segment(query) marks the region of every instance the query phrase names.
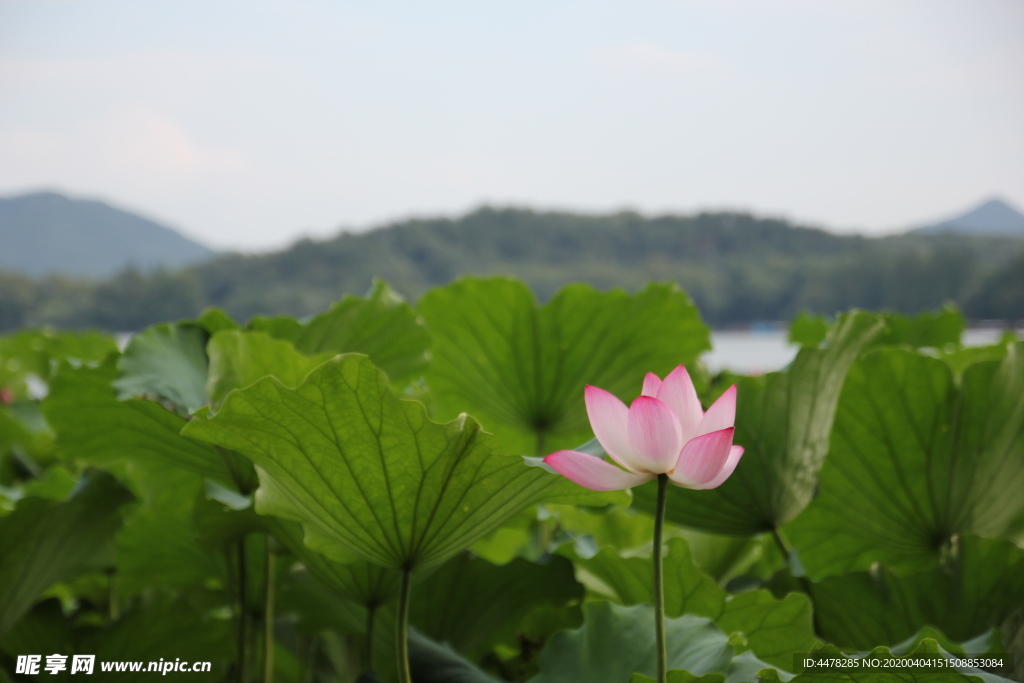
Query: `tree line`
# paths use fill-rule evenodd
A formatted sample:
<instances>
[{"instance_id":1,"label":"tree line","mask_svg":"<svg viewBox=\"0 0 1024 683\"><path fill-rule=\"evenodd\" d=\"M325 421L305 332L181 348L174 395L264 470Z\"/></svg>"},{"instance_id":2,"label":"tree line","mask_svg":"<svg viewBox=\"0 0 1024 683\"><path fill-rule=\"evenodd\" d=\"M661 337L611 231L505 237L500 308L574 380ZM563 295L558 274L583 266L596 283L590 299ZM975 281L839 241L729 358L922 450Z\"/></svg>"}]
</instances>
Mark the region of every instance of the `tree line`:
<instances>
[{"instance_id":1,"label":"tree line","mask_svg":"<svg viewBox=\"0 0 1024 683\"><path fill-rule=\"evenodd\" d=\"M585 280L601 290L619 286L633 291L652 280L678 282L694 299L706 320L717 327L789 319L803 310L824 315L854 307L914 313L954 303L972 320L993 319L1016 323L1024 319L1024 242L1015 238L910 234L880 238L843 235L738 213L708 213L691 216L646 217L630 212L601 216L483 208L462 217L408 220L363 233L345 232L325 241L303 240L282 251L260 255L226 255L185 270L144 273L131 269L103 281L79 281L57 276L40 279L0 272L0 330L44 326L134 331L157 321L194 316L205 307L218 305L238 320L257 315L310 315L346 294L363 294L378 277L411 299L460 276L505 274L523 279L543 300L565 283Z\"/></svg>"}]
</instances>

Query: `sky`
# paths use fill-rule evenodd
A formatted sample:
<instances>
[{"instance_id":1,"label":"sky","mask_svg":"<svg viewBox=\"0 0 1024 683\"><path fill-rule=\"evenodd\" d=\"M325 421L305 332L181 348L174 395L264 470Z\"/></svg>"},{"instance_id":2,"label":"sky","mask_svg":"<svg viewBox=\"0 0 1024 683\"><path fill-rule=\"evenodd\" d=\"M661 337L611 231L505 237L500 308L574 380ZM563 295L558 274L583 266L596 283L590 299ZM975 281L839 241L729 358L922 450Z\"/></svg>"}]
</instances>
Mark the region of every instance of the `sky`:
<instances>
[{"instance_id":1,"label":"sky","mask_svg":"<svg viewBox=\"0 0 1024 683\"><path fill-rule=\"evenodd\" d=\"M889 233L961 212L994 195L1024 209L1024 2L1009 0L720 0L533 1L384 0L372 1L0 0L0 196L47 188L104 201L153 217L214 248L256 251L280 248L303 236L322 237L414 216L457 216L483 204L601 213L628 209L652 214L738 209L844 232Z\"/></svg>"}]
</instances>

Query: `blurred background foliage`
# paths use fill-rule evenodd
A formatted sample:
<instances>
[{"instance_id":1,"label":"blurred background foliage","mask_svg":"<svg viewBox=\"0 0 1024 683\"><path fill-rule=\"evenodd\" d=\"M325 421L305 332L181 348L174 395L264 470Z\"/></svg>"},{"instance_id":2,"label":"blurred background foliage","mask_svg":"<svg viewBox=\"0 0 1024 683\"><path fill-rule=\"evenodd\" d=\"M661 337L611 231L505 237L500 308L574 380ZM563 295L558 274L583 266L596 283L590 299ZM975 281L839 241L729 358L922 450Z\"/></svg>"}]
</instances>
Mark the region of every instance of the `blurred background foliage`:
<instances>
[{"instance_id":1,"label":"blurred background foliage","mask_svg":"<svg viewBox=\"0 0 1024 683\"><path fill-rule=\"evenodd\" d=\"M41 279L0 272L0 330L49 325L65 328L97 327L115 331L135 330L157 321L193 316L207 306L218 306L240 320L255 315L311 315L343 295L365 293L374 277L386 279L400 293L415 300L432 287L443 285L464 274L516 276L528 284L542 302L567 282L587 282L600 289L623 287L634 292L650 280L677 281L698 305L705 320L715 327L790 319L802 311L829 314L854 307L915 313L954 302L969 320L995 319L1012 322L1024 319L1024 248L1019 238L939 233L914 233L878 238L838 234L744 214L726 213L656 217L627 213L604 216L483 208L460 218L414 219L360 234L346 233L325 241L304 240L282 251L258 255L226 255L187 269L146 273L130 270L108 280L88 281L55 276Z\"/></svg>"}]
</instances>

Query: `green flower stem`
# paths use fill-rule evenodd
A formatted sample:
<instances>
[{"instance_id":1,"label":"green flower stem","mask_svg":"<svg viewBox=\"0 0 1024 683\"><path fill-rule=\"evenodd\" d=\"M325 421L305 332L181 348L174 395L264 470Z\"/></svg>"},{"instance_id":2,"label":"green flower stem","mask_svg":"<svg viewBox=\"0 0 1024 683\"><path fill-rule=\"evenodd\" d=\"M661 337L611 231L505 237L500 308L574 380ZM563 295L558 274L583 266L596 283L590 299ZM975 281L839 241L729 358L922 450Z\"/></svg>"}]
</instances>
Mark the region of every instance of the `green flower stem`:
<instances>
[{"instance_id":1,"label":"green flower stem","mask_svg":"<svg viewBox=\"0 0 1024 683\"><path fill-rule=\"evenodd\" d=\"M772 531L775 542L787 562L788 562L792 551L792 546L780 528L773 527Z\"/></svg>"},{"instance_id":2,"label":"green flower stem","mask_svg":"<svg viewBox=\"0 0 1024 683\"><path fill-rule=\"evenodd\" d=\"M791 566L793 547L791 543L783 531L776 527L772 529L773 537L779 549L783 555L787 566ZM812 583L806 575L802 575L796 578L802 590L813 603L814 599L814 595L812 589ZM812 613L812 621L815 632L820 634L819 614L816 608Z\"/></svg>"},{"instance_id":3,"label":"green flower stem","mask_svg":"<svg viewBox=\"0 0 1024 683\"><path fill-rule=\"evenodd\" d=\"M412 683L411 673L409 664L408 635L410 589L412 569L410 565L403 569L401 588L399 599L397 631L397 646L399 683Z\"/></svg>"},{"instance_id":4,"label":"green flower stem","mask_svg":"<svg viewBox=\"0 0 1024 683\"><path fill-rule=\"evenodd\" d=\"M656 632L657 667L656 683L666 683L667 677L667 653L665 633L664 595L662 557L662 540L668 481L668 475L663 473L658 476L658 491L655 520L653 547L653 568L655 622Z\"/></svg>"},{"instance_id":5,"label":"green flower stem","mask_svg":"<svg viewBox=\"0 0 1024 683\"><path fill-rule=\"evenodd\" d=\"M298 633L296 637L297 642L298 658L298 672L297 683L307 683L308 673L311 668L309 664L313 651L311 640Z\"/></svg>"},{"instance_id":6,"label":"green flower stem","mask_svg":"<svg viewBox=\"0 0 1024 683\"><path fill-rule=\"evenodd\" d=\"M374 623L377 605L369 605L367 609L366 633L365 642L365 650L363 667L364 671L371 673L374 672L373 643L374 627Z\"/></svg>"},{"instance_id":7,"label":"green flower stem","mask_svg":"<svg viewBox=\"0 0 1024 683\"><path fill-rule=\"evenodd\" d=\"M275 573L275 559L270 548L270 540L268 536L265 545L265 561L264 565L265 573L264 600L264 652L263 683L273 683L274 663L274 611L275 589L274 577Z\"/></svg>"},{"instance_id":8,"label":"green flower stem","mask_svg":"<svg viewBox=\"0 0 1024 683\"><path fill-rule=\"evenodd\" d=\"M111 620L116 622L120 617L120 611L119 598L117 588L117 581L118 577L116 567L108 570L109 606L109 615Z\"/></svg>"},{"instance_id":9,"label":"green flower stem","mask_svg":"<svg viewBox=\"0 0 1024 683\"><path fill-rule=\"evenodd\" d=\"M247 590L247 569L245 536L241 536L237 544L238 584L237 643L237 669L239 683L249 683L248 663L246 653L248 617Z\"/></svg>"}]
</instances>

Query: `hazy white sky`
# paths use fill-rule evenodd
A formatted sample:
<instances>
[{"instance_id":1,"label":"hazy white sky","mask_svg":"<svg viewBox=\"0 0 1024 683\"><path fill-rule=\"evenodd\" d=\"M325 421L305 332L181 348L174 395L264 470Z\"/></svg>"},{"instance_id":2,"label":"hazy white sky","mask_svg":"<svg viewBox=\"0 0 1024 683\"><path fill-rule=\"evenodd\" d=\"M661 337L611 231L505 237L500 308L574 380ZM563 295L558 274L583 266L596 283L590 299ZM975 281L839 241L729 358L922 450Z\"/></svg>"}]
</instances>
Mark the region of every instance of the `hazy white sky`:
<instances>
[{"instance_id":1,"label":"hazy white sky","mask_svg":"<svg viewBox=\"0 0 1024 683\"><path fill-rule=\"evenodd\" d=\"M129 0L0 0L0 194L43 188L105 199L157 218L214 247L254 250L281 246L301 235L323 236L411 215L458 214L485 202L592 211L632 208L649 213L738 208L843 230L878 233L956 212L994 194L1024 208L1024 3L1019 0L677 0L464 2L447 0L362 2Z\"/></svg>"}]
</instances>

